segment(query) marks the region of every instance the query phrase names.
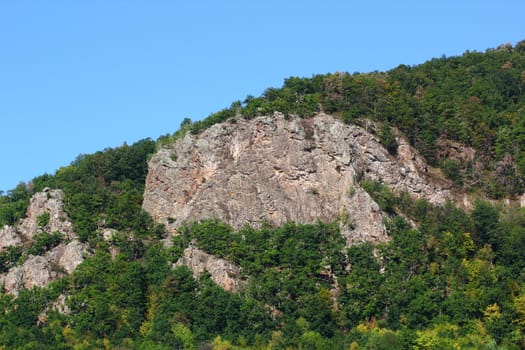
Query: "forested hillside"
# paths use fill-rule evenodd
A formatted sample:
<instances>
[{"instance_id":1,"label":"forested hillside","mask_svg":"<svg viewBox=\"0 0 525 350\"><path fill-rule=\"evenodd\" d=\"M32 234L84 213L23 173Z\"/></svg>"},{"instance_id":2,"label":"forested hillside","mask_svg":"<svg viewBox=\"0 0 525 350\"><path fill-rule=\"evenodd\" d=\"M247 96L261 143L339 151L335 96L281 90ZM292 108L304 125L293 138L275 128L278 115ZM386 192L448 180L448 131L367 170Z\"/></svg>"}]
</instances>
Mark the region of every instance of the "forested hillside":
<instances>
[{"instance_id":1,"label":"forested hillside","mask_svg":"<svg viewBox=\"0 0 525 350\"><path fill-rule=\"evenodd\" d=\"M460 186L472 191L481 191L492 198L500 198L523 193L525 170L525 103L524 99L525 81L525 41L514 46L506 45L483 52L467 52L459 57L440 57L414 67L403 65L387 72L359 73L335 73L303 78L292 77L285 80L282 88L269 88L259 97L248 96L243 102L234 102L230 107L188 127L197 133L213 124L237 115L249 118L258 115L267 115L276 111L308 117L321 111L337 115L347 123L364 123L364 119L385 123L379 134L387 148L395 152L392 135L387 125L399 128L430 163L439 167ZM464 148L463 154L457 155L455 151L459 146Z\"/></svg>"},{"instance_id":2,"label":"forested hillside","mask_svg":"<svg viewBox=\"0 0 525 350\"><path fill-rule=\"evenodd\" d=\"M65 209L80 240L89 245L90 255L71 275L51 283L48 287L21 291L17 298L0 292L0 349L464 349L521 349L525 347L525 209L515 202L525 191L525 42L480 52L468 52L459 57L441 57L411 68L403 65L387 72L319 74L310 78L287 78L281 88L269 88L259 97L250 96L199 122L184 121L179 130L153 141L149 139L83 156L54 173L40 176L0 197L0 225L16 225L25 213L31 196L47 187L63 190ZM353 225L347 216L335 221L315 224L289 223L277 228L267 225L236 230L215 220L185 224L167 245L165 229L141 209L149 158L158 148L190 133L198 134L214 124L231 119L270 115L275 111L307 118L321 112L335 115L345 122L372 128L391 155L397 153L396 127L430 164L440 168L459 190L479 196L468 213L450 202L440 207L393 191L379 181L358 180L385 213L389 242L377 244L366 243L348 246L340 232L340 224ZM188 266L174 266L189 245L231 262L242 269L243 288L237 294L223 290L205 273L195 280ZM38 248L28 253L15 246L0 250L0 274L23 263L29 254L37 254L65 238L49 233ZM107 227L115 232L109 241L101 233ZM60 296L67 301L60 308L55 305Z\"/></svg>"}]
</instances>

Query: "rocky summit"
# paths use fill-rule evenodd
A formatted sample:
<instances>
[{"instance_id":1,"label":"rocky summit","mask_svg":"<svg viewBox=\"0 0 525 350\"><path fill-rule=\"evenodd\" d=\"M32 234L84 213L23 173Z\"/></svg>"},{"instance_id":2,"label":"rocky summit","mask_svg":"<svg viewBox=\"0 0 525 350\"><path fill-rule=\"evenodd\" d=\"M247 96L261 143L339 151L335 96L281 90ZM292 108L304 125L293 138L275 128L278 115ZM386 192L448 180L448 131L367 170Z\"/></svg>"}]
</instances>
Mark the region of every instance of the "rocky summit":
<instances>
[{"instance_id":1,"label":"rocky summit","mask_svg":"<svg viewBox=\"0 0 525 350\"><path fill-rule=\"evenodd\" d=\"M359 179L379 180L395 191L408 193L416 198L424 198L435 204L442 204L448 199L454 198L449 181L445 180L437 170L431 168L398 132L397 138L398 148L395 156L389 154L374 134L359 126L345 124L330 115L322 114L306 119L276 113L272 116L259 117L249 120L237 118L213 126L198 135L188 134L158 151L150 161L144 196L143 208L173 233L185 222L215 218L239 228L247 224L255 226L264 221L277 226L289 222L312 223L322 221L340 220L342 233L349 244L367 241L380 242L388 239L383 222L383 214L377 204L360 186Z\"/></svg>"}]
</instances>

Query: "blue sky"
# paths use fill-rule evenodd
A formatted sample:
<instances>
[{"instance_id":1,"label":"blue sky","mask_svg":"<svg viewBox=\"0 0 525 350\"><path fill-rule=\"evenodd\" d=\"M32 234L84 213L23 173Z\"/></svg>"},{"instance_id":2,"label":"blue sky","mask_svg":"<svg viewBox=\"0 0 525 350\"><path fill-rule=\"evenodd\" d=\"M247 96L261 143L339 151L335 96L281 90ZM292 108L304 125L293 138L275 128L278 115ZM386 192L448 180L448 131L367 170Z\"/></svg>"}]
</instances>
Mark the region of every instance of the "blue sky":
<instances>
[{"instance_id":1,"label":"blue sky","mask_svg":"<svg viewBox=\"0 0 525 350\"><path fill-rule=\"evenodd\" d=\"M43 1L7 0L0 3L0 190L13 189L16 185L69 164L80 154L86 154L149 137L153 138L176 131L185 116L197 121L249 95L259 96L267 87L279 87L285 78L292 76L308 77L317 74L339 71L357 72L384 71L402 64L418 64L434 57L459 55L468 50L482 51L506 43L514 44L525 38L525 0L398 1L310 1L306 0L214 1L53 0Z\"/></svg>"}]
</instances>

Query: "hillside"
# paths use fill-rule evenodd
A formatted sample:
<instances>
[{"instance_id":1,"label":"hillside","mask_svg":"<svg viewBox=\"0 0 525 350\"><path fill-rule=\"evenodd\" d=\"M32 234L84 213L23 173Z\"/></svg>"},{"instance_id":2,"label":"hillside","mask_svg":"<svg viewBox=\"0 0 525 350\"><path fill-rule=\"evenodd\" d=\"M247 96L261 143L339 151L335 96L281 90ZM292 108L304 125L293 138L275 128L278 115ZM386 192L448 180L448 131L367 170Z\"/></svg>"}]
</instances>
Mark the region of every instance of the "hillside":
<instances>
[{"instance_id":1,"label":"hillside","mask_svg":"<svg viewBox=\"0 0 525 350\"><path fill-rule=\"evenodd\" d=\"M0 296L0 348L19 349L373 349L521 349L525 343L525 41L516 45L431 60L415 67L400 66L390 71L361 74L338 73L286 79L282 88L269 88L259 97L249 96L197 123L186 119L175 133L79 157L52 175L42 175L0 197L0 282L5 287Z\"/></svg>"},{"instance_id":2,"label":"hillside","mask_svg":"<svg viewBox=\"0 0 525 350\"><path fill-rule=\"evenodd\" d=\"M358 126L345 124L330 115L322 114L306 119L276 113L268 117L257 117L247 120L240 118L214 125L199 135L189 134L172 144L161 148L150 160L144 195L143 208L171 232L186 222L210 219L217 219L238 229L248 224L255 227L263 221L279 227L290 221L305 224L336 221L345 216L347 223L339 228L349 244L366 241L385 242L387 237L380 208L363 188L362 183L377 180L396 191L409 194L415 198L425 199L434 204L442 204L459 196L451 191L452 184L431 168L413 148L400 136L396 140L399 146L395 156L390 155L373 134Z\"/></svg>"},{"instance_id":3,"label":"hillside","mask_svg":"<svg viewBox=\"0 0 525 350\"><path fill-rule=\"evenodd\" d=\"M269 88L259 97L248 96L243 102L237 101L228 108L192 125L190 129L195 133L213 124L239 114L246 118L262 115L271 115L275 110L290 115L294 114L306 117L322 112L338 116L343 122L360 124L365 120L373 120L387 125L377 132L388 150L395 151L395 144L387 126L394 126L401 130L410 142L431 165L441 167L448 177L469 191L481 191L493 198L512 197L524 193L525 154L524 149L525 122L524 113L525 63L524 58L525 42L521 41L514 47L504 45L484 52L467 52L463 56L433 59L421 65L410 67L402 65L390 71L361 74L336 73L303 78L293 77L286 79L282 88Z\"/></svg>"}]
</instances>

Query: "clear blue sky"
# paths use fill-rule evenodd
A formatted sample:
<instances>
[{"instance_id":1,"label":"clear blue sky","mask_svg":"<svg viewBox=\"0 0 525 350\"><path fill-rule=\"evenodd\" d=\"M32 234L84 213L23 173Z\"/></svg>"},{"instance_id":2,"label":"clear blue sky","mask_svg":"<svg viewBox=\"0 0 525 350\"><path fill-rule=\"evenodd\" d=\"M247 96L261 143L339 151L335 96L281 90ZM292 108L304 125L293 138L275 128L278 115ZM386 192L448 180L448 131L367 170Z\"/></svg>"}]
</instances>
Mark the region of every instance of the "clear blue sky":
<instances>
[{"instance_id":1,"label":"clear blue sky","mask_svg":"<svg viewBox=\"0 0 525 350\"><path fill-rule=\"evenodd\" d=\"M418 64L434 57L458 55L467 50L483 51L508 42L513 44L525 38L525 0L385 1L304 0L220 1L49 0L45 1L5 0L0 2L0 190L10 190L20 183L70 164L77 156L149 137L154 138L177 130L183 117L199 120L251 94L257 96L269 87L279 87L285 78L292 76L310 77L315 74L339 71L357 72L384 71L402 64Z\"/></svg>"}]
</instances>

